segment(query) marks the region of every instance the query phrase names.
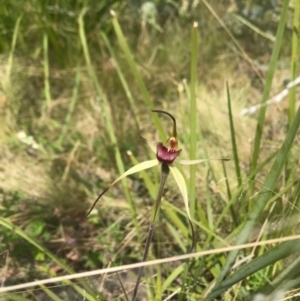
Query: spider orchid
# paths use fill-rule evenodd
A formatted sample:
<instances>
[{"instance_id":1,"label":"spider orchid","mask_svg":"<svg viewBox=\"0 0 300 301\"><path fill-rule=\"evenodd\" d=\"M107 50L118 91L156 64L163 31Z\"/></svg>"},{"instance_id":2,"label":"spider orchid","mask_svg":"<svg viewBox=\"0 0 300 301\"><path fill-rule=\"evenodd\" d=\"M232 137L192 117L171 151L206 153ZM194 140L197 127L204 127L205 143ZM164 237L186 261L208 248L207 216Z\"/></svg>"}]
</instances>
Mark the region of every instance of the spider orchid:
<instances>
[{"instance_id":1,"label":"spider orchid","mask_svg":"<svg viewBox=\"0 0 300 301\"><path fill-rule=\"evenodd\" d=\"M150 168L162 164L162 177L164 174L167 176L161 178L164 183L170 170L173 175L175 180L177 183L182 194L186 210L190 223L191 225L191 218L189 210L189 206L187 188L184 178L180 171L179 171L175 165L177 163L183 165L191 165L196 164L207 161L212 159L186 160L181 160L177 158L182 150L178 148L178 143L176 125L176 121L174 117L169 113L165 111L161 110L153 110L152 112L160 113L167 115L172 119L173 123L173 131L172 136L167 141L167 146L164 146L162 142L157 143L156 147L152 145L146 140L151 149L156 153L156 159L152 160L148 160L140 163L134 166L128 170L124 173L106 188L97 198L88 212L87 216L89 215L101 197L115 184L123 178L127 176ZM155 203L154 220L159 206L160 200ZM159 189L159 195L157 199L161 199L161 195L163 191L163 186L162 189ZM228 159L215 159L220 160L228 161Z\"/></svg>"},{"instance_id":2,"label":"spider orchid","mask_svg":"<svg viewBox=\"0 0 300 301\"><path fill-rule=\"evenodd\" d=\"M183 176L177 168L176 169L175 162L184 165L188 165L197 164L208 160L209 159L199 160L180 160L177 158L182 150L178 148L178 143L175 118L168 112L161 110L153 110L152 112L168 115L173 120L173 132L171 137L167 140L167 147L160 142L154 147L146 140L150 147L156 154L156 159L142 162L129 169L118 178L99 195L92 206L87 215L91 212L100 198L115 184L123 178L131 174L153 167L157 165L161 165L161 181L159 187L158 194L154 204L153 216L149 228L149 230L145 246L142 262L146 261L155 228L155 223L156 217L161 201L166 180L170 171L173 175L183 196L185 207L187 212L188 218L192 233L192 241L191 252L193 249L195 240L194 229L191 220L189 209L187 187ZM137 279L133 293L132 301L134 301L137 295L138 290L143 271L143 266L141 266L139 270ZM219 159L222 160L229 160L227 159Z\"/></svg>"}]
</instances>

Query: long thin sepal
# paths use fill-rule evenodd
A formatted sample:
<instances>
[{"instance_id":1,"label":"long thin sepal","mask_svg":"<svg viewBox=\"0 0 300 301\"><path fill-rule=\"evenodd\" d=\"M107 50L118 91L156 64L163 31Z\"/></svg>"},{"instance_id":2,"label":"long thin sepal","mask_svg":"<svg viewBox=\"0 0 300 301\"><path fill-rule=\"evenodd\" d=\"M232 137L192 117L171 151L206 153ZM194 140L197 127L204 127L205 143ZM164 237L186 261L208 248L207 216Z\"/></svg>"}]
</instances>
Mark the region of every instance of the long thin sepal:
<instances>
[{"instance_id":1,"label":"long thin sepal","mask_svg":"<svg viewBox=\"0 0 300 301\"><path fill-rule=\"evenodd\" d=\"M189 219L191 219L190 213L189 210L188 198L187 187L184 179L183 176L178 169L174 166L172 166L170 165L169 167L182 194L184 201L185 206Z\"/></svg>"},{"instance_id":2,"label":"long thin sepal","mask_svg":"<svg viewBox=\"0 0 300 301\"><path fill-rule=\"evenodd\" d=\"M231 159L226 159L227 158L223 159L204 159L188 160L183 160L177 159L173 162L178 163L182 165L191 165L198 164L203 162L215 160L224 161L228 161Z\"/></svg>"},{"instance_id":3,"label":"long thin sepal","mask_svg":"<svg viewBox=\"0 0 300 301\"><path fill-rule=\"evenodd\" d=\"M169 167L174 177L174 178L177 183L183 197L186 210L191 228L192 234L192 247L191 252L194 246L195 237L194 230L191 220L191 216L190 215L188 198L187 187L183 176L180 172L175 166L169 165Z\"/></svg>"},{"instance_id":4,"label":"long thin sepal","mask_svg":"<svg viewBox=\"0 0 300 301\"><path fill-rule=\"evenodd\" d=\"M97 198L88 212L87 215L88 216L91 212L101 197L115 184L120 180L127 176L138 172L155 166L159 164L158 160L156 159L152 160L150 160L142 162L134 166L128 170L124 173L105 189Z\"/></svg>"}]
</instances>

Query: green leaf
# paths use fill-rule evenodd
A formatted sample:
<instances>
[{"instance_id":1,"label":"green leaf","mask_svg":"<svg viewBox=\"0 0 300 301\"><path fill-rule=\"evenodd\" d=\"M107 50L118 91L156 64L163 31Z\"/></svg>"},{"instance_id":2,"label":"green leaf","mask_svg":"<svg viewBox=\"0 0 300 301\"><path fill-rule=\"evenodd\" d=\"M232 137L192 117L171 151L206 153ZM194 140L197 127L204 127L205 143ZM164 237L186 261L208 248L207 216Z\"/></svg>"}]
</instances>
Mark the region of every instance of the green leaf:
<instances>
[{"instance_id":1,"label":"green leaf","mask_svg":"<svg viewBox=\"0 0 300 301\"><path fill-rule=\"evenodd\" d=\"M239 186L241 185L242 181L241 177L241 173L239 164L239 160L237 146L235 136L235 131L233 118L232 114L231 103L230 93L228 85L228 83L226 83L227 98L228 106L228 113L230 126L230 130L232 147L234 161L236 174L238 185Z\"/></svg>"}]
</instances>

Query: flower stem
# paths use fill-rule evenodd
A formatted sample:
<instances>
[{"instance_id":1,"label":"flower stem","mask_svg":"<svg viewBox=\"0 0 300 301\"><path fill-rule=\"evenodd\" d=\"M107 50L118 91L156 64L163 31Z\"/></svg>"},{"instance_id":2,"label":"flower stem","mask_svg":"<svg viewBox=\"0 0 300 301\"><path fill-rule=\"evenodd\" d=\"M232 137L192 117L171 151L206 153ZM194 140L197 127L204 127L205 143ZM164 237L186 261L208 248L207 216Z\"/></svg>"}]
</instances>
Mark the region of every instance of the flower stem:
<instances>
[{"instance_id":1,"label":"flower stem","mask_svg":"<svg viewBox=\"0 0 300 301\"><path fill-rule=\"evenodd\" d=\"M170 169L167 163L162 163L161 172L161 182L160 182L158 194L154 204L153 216L152 217L151 224L150 224L147 238L143 255L142 262L145 262L147 258L154 232L155 228L155 222L158 210L159 210L160 205L167 177L168 177ZM133 292L132 301L134 301L136 297L143 272L144 266L141 266L138 271L138 275L134 290Z\"/></svg>"},{"instance_id":2,"label":"flower stem","mask_svg":"<svg viewBox=\"0 0 300 301\"><path fill-rule=\"evenodd\" d=\"M168 177L170 170L168 164L163 162L161 166L161 180L160 182L158 194L154 204L154 208L152 218L152 224L154 224L156 219L157 214L159 209L163 192L167 177Z\"/></svg>"}]
</instances>

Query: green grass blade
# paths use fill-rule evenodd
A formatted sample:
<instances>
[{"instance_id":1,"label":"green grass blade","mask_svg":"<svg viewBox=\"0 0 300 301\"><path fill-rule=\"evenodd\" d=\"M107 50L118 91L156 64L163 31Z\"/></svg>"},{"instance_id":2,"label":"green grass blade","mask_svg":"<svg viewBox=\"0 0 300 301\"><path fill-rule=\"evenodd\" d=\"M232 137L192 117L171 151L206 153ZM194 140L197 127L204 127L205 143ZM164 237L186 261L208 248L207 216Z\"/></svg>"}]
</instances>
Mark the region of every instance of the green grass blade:
<instances>
[{"instance_id":1,"label":"green grass blade","mask_svg":"<svg viewBox=\"0 0 300 301\"><path fill-rule=\"evenodd\" d=\"M258 116L256 131L254 142L254 147L251 162L250 173L255 169L257 164L260 151L260 147L261 141L264 125L267 106L264 105L269 98L272 83L279 56L281 46L284 32L286 23L289 5L289 0L285 0L283 5L281 14L279 24L276 35L276 39L272 53L269 65L265 84L262 98L261 105ZM254 188L254 183L250 190L250 195Z\"/></svg>"},{"instance_id":2,"label":"green grass blade","mask_svg":"<svg viewBox=\"0 0 300 301\"><path fill-rule=\"evenodd\" d=\"M49 289L44 285L40 285L42 289L49 297L50 298L55 301L64 301L61 298L52 291Z\"/></svg>"},{"instance_id":3,"label":"green grass blade","mask_svg":"<svg viewBox=\"0 0 300 301\"><path fill-rule=\"evenodd\" d=\"M49 68L48 49L48 36L47 32L44 32L43 39L43 48L44 58L43 62L44 66L44 85L46 101L47 109L49 109L51 104L50 81L49 83Z\"/></svg>"},{"instance_id":4,"label":"green grass blade","mask_svg":"<svg viewBox=\"0 0 300 301\"><path fill-rule=\"evenodd\" d=\"M189 229L188 225L185 225L181 218L175 212L172 207L171 207L169 202L164 202L163 204L162 202L162 207L165 212L166 215L171 222L176 226L178 232L178 228L180 231L184 236L188 238L189 234ZM179 233L176 234L179 235Z\"/></svg>"},{"instance_id":5,"label":"green grass blade","mask_svg":"<svg viewBox=\"0 0 300 301\"><path fill-rule=\"evenodd\" d=\"M266 31L264 31L260 29L255 25L249 21L245 18L238 14L234 14L233 12L232 16L239 21L251 29L258 34L267 39L273 42L275 42L275 37L271 34Z\"/></svg>"},{"instance_id":6,"label":"green grass blade","mask_svg":"<svg viewBox=\"0 0 300 301\"><path fill-rule=\"evenodd\" d=\"M150 110L154 109L152 100L140 73L139 73L136 62L135 62L132 54L124 36L121 28L117 18L115 12L112 11L112 21L115 32L121 48L124 53L125 57L132 72L145 102L147 106ZM152 114L152 117L161 139L165 141L167 138L166 134L162 126L162 124L157 114Z\"/></svg>"},{"instance_id":7,"label":"green grass blade","mask_svg":"<svg viewBox=\"0 0 300 301\"><path fill-rule=\"evenodd\" d=\"M235 135L235 131L233 118L231 104L230 92L229 90L228 81L226 84L227 97L228 107L228 114L230 126L231 141L232 145L233 156L235 167L236 174L238 185L239 186L240 186L242 182L241 175L239 160L237 147Z\"/></svg>"},{"instance_id":8,"label":"green grass blade","mask_svg":"<svg viewBox=\"0 0 300 301\"><path fill-rule=\"evenodd\" d=\"M244 279L254 273L270 265L275 263L280 260L300 251L300 240L292 241L285 242L275 247L269 251L251 261L227 279L222 282L218 287L218 288L213 290L213 293L205 300L213 300L228 289L238 282Z\"/></svg>"},{"instance_id":9,"label":"green grass blade","mask_svg":"<svg viewBox=\"0 0 300 301\"><path fill-rule=\"evenodd\" d=\"M162 292L164 292L171 286L172 282L179 278L182 273L183 273L184 269L185 262L184 264L180 264L177 268L176 267L164 282L162 288Z\"/></svg>"},{"instance_id":10,"label":"green grass blade","mask_svg":"<svg viewBox=\"0 0 300 301\"><path fill-rule=\"evenodd\" d=\"M296 276L298 273L300 269L300 257L297 257L292 263L285 267L279 275L273 280L271 284L273 287L277 287L282 283ZM296 241L295 244L297 243ZM299 242L298 245L299 247Z\"/></svg>"},{"instance_id":11,"label":"green grass blade","mask_svg":"<svg viewBox=\"0 0 300 301\"><path fill-rule=\"evenodd\" d=\"M60 147L61 147L64 139L65 139L70 122L77 102L80 83L81 74L79 65L77 68L75 82L75 86L74 86L71 100L66 118L65 119L63 127L61 133L57 142Z\"/></svg>"},{"instance_id":12,"label":"green grass blade","mask_svg":"<svg viewBox=\"0 0 300 301\"><path fill-rule=\"evenodd\" d=\"M212 198L210 188L208 183L206 186L205 197L206 195L206 213L208 224L209 229L213 229L214 227L214 218L213 209Z\"/></svg>"},{"instance_id":13,"label":"green grass blade","mask_svg":"<svg viewBox=\"0 0 300 301\"><path fill-rule=\"evenodd\" d=\"M24 297L17 294L0 294L0 297L5 297L4 301L5 300L10 301L32 301L32 299L29 299Z\"/></svg>"},{"instance_id":14,"label":"green grass blade","mask_svg":"<svg viewBox=\"0 0 300 301\"><path fill-rule=\"evenodd\" d=\"M205 140L202 133L201 128L198 127L196 130L197 137L199 140L197 144L196 138L193 142L191 138L189 139L191 140L188 142L194 145L199 145L199 141L200 141L203 153L205 158L209 159L209 153L208 153L206 145ZM197 206L196 214L202 223L206 226L208 226L208 221L207 221L205 213L202 207L203 206ZM191 84L189 88L186 81L183 81L183 87L188 99L192 100L191 88ZM211 165L211 161L207 161L206 165L207 164L213 178L215 178L214 173L214 171ZM196 177L194 176L193 178L190 174L190 181L196 181ZM188 130L186 134L191 136L191 130L192 128L191 127L189 132ZM189 193L189 198L192 199L191 195ZM189 184L189 191L191 188L190 189L191 186L189 182ZM194 197L194 206L195 204L196 205L195 201L196 201ZM190 116L191 112L188 117L191 118ZM196 150L197 155L198 155L197 151L197 147ZM193 184L191 185L195 185L197 184ZM193 205L191 205L191 209L192 207ZM192 113L195 114L197 113Z\"/></svg>"},{"instance_id":15,"label":"green grass blade","mask_svg":"<svg viewBox=\"0 0 300 301\"><path fill-rule=\"evenodd\" d=\"M123 293L126 301L129 301L126 291L125 287L124 286L121 278L118 272L116 274L118 279L118 283L119 282Z\"/></svg>"},{"instance_id":16,"label":"green grass blade","mask_svg":"<svg viewBox=\"0 0 300 301\"><path fill-rule=\"evenodd\" d=\"M238 200L243 191L245 187L246 186L242 185L238 187L237 191L233 194L231 198L227 204L224 208L222 212L219 216L215 225L215 230L217 230L220 224L226 215L228 211L233 204L234 201ZM276 157L277 153L277 152L272 153L269 157L256 167L256 168L248 177L243 180L244 183L248 183L252 179L253 175L258 173L259 172Z\"/></svg>"},{"instance_id":17,"label":"green grass blade","mask_svg":"<svg viewBox=\"0 0 300 301\"><path fill-rule=\"evenodd\" d=\"M297 278L290 280L287 281L283 283L276 288L275 292L280 292L278 293L282 295L282 292L288 292L289 290L293 291L293 289L298 288L299 288L300 281L300 277L297 277ZM297 298L296 296L300 295L296 293L295 294L295 295L288 299L292 300L296 298ZM294 296L295 298L293 298Z\"/></svg>"},{"instance_id":18,"label":"green grass blade","mask_svg":"<svg viewBox=\"0 0 300 301\"><path fill-rule=\"evenodd\" d=\"M217 231L213 231L207 227L203 225L202 221L200 222L196 220L192 220L194 224L205 232L206 234L211 236L215 238L214 239L218 241L222 244L228 246L229 244L222 238L215 232ZM169 208L167 209L173 211L173 215L175 216L175 212L184 218L186 217L186 212L185 214L184 210L179 209L178 207L168 202L165 202L161 204L163 209ZM189 231L188 225L181 228L185 231L182 233L188 233ZM168 213L170 217L172 216L170 215L172 214ZM175 217L174 220L175 222Z\"/></svg>"},{"instance_id":19,"label":"green grass blade","mask_svg":"<svg viewBox=\"0 0 300 301\"><path fill-rule=\"evenodd\" d=\"M119 173L121 176L125 171L125 170L120 151L118 147L117 139L114 132L114 129L109 110L109 105L105 95L98 81L96 73L91 62L89 51L87 43L86 38L84 27L84 16L87 10L83 8L78 19L79 27L79 33L84 54L89 74L95 86L99 99L99 105L103 110L106 123L107 129L112 145L114 145L115 157ZM135 206L130 194L127 183L127 181L124 177L122 180L122 185L125 193L126 199L128 203L130 208L133 221L138 237L140 238L139 228Z\"/></svg>"},{"instance_id":20,"label":"green grass blade","mask_svg":"<svg viewBox=\"0 0 300 301\"><path fill-rule=\"evenodd\" d=\"M4 83L9 85L9 81L11 73L13 62L14 53L17 41L18 33L19 33L19 29L22 18L22 16L19 16L17 20L15 26L13 34L12 42L10 52L8 58L6 70L5 79Z\"/></svg>"},{"instance_id":21,"label":"green grass blade","mask_svg":"<svg viewBox=\"0 0 300 301\"><path fill-rule=\"evenodd\" d=\"M125 171L124 163L123 163L120 151L118 147L117 146L117 140L115 135L114 130L113 124L111 119L111 115L109 111L108 102L105 96L103 94L104 105L103 105L106 122L110 138L112 145L115 145L115 156L119 173L120 173L121 176ZM135 205L130 194L127 182L125 178L120 181L122 181L122 185L125 193L126 199L129 204L133 220L137 234L138 238L140 236Z\"/></svg>"},{"instance_id":22,"label":"green grass blade","mask_svg":"<svg viewBox=\"0 0 300 301\"><path fill-rule=\"evenodd\" d=\"M228 105L228 114L230 127L230 131L232 148L233 156L238 187L240 187L242 183L239 158L238 156L238 152L235 135L235 131L233 118L231 104L231 100L228 82L226 82L227 101ZM224 162L222 162L223 167L224 175L226 179L226 183L227 193L230 200L231 198L231 192L229 184L227 177L226 167ZM235 226L239 225L238 224L238 219L233 206L230 206L230 209L231 213ZM241 204L241 208L245 208L245 204Z\"/></svg>"},{"instance_id":23,"label":"green grass blade","mask_svg":"<svg viewBox=\"0 0 300 301\"><path fill-rule=\"evenodd\" d=\"M112 47L107 37L104 33L105 32L100 32L100 35L110 54L112 58L114 63L114 67L116 70L124 90L131 108L133 112L134 118L137 128L139 127L141 123L140 120L138 111L138 107L132 94L128 84L126 80L120 67Z\"/></svg>"},{"instance_id":24,"label":"green grass blade","mask_svg":"<svg viewBox=\"0 0 300 301\"><path fill-rule=\"evenodd\" d=\"M197 133L198 129L197 118L197 95L196 95L198 71L198 43L199 45L198 37L199 33L198 32L198 23L195 22L192 29L191 40L191 71L190 78L191 76L190 87L190 147L190 160L196 159L197 149ZM190 208L190 212L192 219L195 215L196 201L196 166L191 164L190 169L190 183L189 190Z\"/></svg>"},{"instance_id":25,"label":"green grass blade","mask_svg":"<svg viewBox=\"0 0 300 301\"><path fill-rule=\"evenodd\" d=\"M300 1L295 1L294 6L293 32L292 41L292 47L291 68L291 81L295 80L298 74L298 66L299 52L300 26L299 27L300 20ZM294 86L290 89L289 94L289 126L290 126L294 118L296 109L296 86Z\"/></svg>"},{"instance_id":26,"label":"green grass blade","mask_svg":"<svg viewBox=\"0 0 300 301\"><path fill-rule=\"evenodd\" d=\"M232 200L232 195L230 187L228 178L227 173L225 162L222 162L222 166L225 180L226 187L228 199L231 200ZM233 222L236 228L239 224L239 220L236 213L233 205L231 203L230 208L230 210Z\"/></svg>"},{"instance_id":27,"label":"green grass blade","mask_svg":"<svg viewBox=\"0 0 300 301\"><path fill-rule=\"evenodd\" d=\"M300 109L299 107L297 114L291 127L287 134L285 139L267 176L263 185L263 186L268 188L270 190L274 190L281 172L287 159L289 152L293 145L294 140L300 125ZM237 245L242 244L247 240L255 222L262 212L269 198L269 193L261 193L257 199L256 204L250 212L249 211L248 219L245 224L238 237L236 243ZM238 251L233 251L229 253L225 266L224 266L220 275L217 280L217 282L214 290L217 290L219 283L223 280L225 276L228 272L236 258ZM212 300L209 296L205 301Z\"/></svg>"},{"instance_id":28,"label":"green grass blade","mask_svg":"<svg viewBox=\"0 0 300 301\"><path fill-rule=\"evenodd\" d=\"M187 251L186 243L184 243L180 235L179 234L178 227L175 228L169 221L166 224L166 225L174 239L176 244L180 247L183 253L186 253ZM175 213L171 216L178 216ZM189 230L184 227L187 231ZM174 224L174 221L173 222Z\"/></svg>"},{"instance_id":29,"label":"green grass blade","mask_svg":"<svg viewBox=\"0 0 300 301\"><path fill-rule=\"evenodd\" d=\"M154 301L159 301L161 300L162 292L162 275L161 266L159 265L157 265L156 269L156 278L154 283L155 293L155 298L151 299Z\"/></svg>"}]
</instances>

